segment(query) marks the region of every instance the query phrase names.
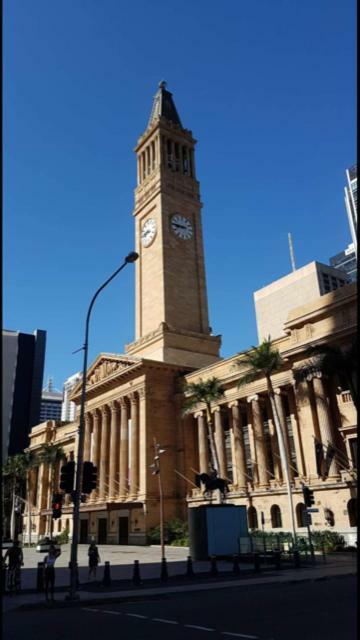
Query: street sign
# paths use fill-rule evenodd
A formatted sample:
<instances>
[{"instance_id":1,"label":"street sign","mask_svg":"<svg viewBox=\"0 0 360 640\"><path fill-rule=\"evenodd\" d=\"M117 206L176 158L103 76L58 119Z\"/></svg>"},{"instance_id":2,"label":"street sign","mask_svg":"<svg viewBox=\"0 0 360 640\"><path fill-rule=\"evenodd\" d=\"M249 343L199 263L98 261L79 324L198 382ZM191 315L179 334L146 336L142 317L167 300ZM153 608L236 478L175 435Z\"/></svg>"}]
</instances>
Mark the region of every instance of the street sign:
<instances>
[{"instance_id":1,"label":"street sign","mask_svg":"<svg viewBox=\"0 0 360 640\"><path fill-rule=\"evenodd\" d=\"M308 508L306 509L307 513L315 513L319 512L319 509L317 508Z\"/></svg>"},{"instance_id":2,"label":"street sign","mask_svg":"<svg viewBox=\"0 0 360 640\"><path fill-rule=\"evenodd\" d=\"M307 525L311 525L312 523L312 521L311 514L306 513L305 516L305 524Z\"/></svg>"}]
</instances>

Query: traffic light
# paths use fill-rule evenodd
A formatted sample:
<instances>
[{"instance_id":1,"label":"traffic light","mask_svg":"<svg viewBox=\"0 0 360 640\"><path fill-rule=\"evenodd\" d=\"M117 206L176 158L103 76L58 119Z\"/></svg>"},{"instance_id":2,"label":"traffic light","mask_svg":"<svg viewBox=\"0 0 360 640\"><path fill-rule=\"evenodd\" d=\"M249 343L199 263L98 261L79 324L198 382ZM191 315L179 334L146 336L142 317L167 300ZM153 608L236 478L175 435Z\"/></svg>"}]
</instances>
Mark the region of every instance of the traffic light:
<instances>
[{"instance_id":1,"label":"traffic light","mask_svg":"<svg viewBox=\"0 0 360 640\"><path fill-rule=\"evenodd\" d=\"M52 515L53 519L57 519L61 517L62 513L62 502L63 498L62 494L58 493L54 493L52 497Z\"/></svg>"},{"instance_id":2,"label":"traffic light","mask_svg":"<svg viewBox=\"0 0 360 640\"><path fill-rule=\"evenodd\" d=\"M70 461L61 467L60 487L65 493L69 493L73 490L75 470L75 461Z\"/></svg>"},{"instance_id":3,"label":"traffic light","mask_svg":"<svg viewBox=\"0 0 360 640\"><path fill-rule=\"evenodd\" d=\"M92 490L96 489L97 479L97 469L92 462L87 462L87 461L83 463L82 489L82 493L86 494L90 494Z\"/></svg>"},{"instance_id":4,"label":"traffic light","mask_svg":"<svg viewBox=\"0 0 360 640\"><path fill-rule=\"evenodd\" d=\"M314 503L315 502L314 498L314 494L313 492L309 487L303 486L303 494L304 500L306 507L311 507Z\"/></svg>"}]
</instances>

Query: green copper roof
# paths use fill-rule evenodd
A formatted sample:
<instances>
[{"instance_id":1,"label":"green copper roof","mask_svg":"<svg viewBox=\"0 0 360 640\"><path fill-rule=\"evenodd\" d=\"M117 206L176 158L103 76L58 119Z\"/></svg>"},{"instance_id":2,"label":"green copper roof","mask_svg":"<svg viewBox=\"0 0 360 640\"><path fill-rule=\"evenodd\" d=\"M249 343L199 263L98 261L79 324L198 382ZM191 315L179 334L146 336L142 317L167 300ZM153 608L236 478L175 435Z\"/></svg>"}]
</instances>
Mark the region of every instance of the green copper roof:
<instances>
[{"instance_id":1,"label":"green copper roof","mask_svg":"<svg viewBox=\"0 0 360 640\"><path fill-rule=\"evenodd\" d=\"M178 114L171 93L166 90L166 83L163 79L159 84L159 88L156 94L155 94L150 118L148 123L148 127L160 117L164 117L168 121L178 125L183 128Z\"/></svg>"}]
</instances>

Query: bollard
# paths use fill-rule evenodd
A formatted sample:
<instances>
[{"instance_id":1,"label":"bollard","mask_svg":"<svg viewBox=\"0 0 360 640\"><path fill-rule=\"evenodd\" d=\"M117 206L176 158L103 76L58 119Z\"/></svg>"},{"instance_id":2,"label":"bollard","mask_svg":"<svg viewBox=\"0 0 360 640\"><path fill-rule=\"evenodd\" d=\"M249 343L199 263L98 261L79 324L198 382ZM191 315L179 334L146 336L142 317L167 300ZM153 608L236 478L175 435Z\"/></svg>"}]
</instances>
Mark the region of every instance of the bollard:
<instances>
[{"instance_id":1,"label":"bollard","mask_svg":"<svg viewBox=\"0 0 360 640\"><path fill-rule=\"evenodd\" d=\"M280 550L275 550L274 553L274 562L276 570L280 570L281 568L281 554Z\"/></svg>"},{"instance_id":2,"label":"bollard","mask_svg":"<svg viewBox=\"0 0 360 640\"><path fill-rule=\"evenodd\" d=\"M314 565L316 564L314 549L313 545L311 543L310 548L311 564Z\"/></svg>"},{"instance_id":3,"label":"bollard","mask_svg":"<svg viewBox=\"0 0 360 640\"><path fill-rule=\"evenodd\" d=\"M168 579L167 565L166 558L162 558L161 563L161 570L160 577L161 581L166 582Z\"/></svg>"},{"instance_id":4,"label":"bollard","mask_svg":"<svg viewBox=\"0 0 360 640\"><path fill-rule=\"evenodd\" d=\"M294 548L293 553L294 567L296 568L300 568L300 554L297 548Z\"/></svg>"},{"instance_id":5,"label":"bollard","mask_svg":"<svg viewBox=\"0 0 360 640\"><path fill-rule=\"evenodd\" d=\"M194 574L192 560L191 556L188 556L187 559L186 572L186 576L190 578L194 576Z\"/></svg>"},{"instance_id":6,"label":"bollard","mask_svg":"<svg viewBox=\"0 0 360 640\"><path fill-rule=\"evenodd\" d=\"M2 593L5 594L6 592L6 588L7 570L7 566L3 560L2 565Z\"/></svg>"},{"instance_id":7,"label":"bollard","mask_svg":"<svg viewBox=\"0 0 360 640\"><path fill-rule=\"evenodd\" d=\"M76 581L77 587L75 588L79 589L80 585L79 578L78 566L76 563ZM71 568L72 564L69 560L68 567L71 573Z\"/></svg>"},{"instance_id":8,"label":"bollard","mask_svg":"<svg viewBox=\"0 0 360 640\"><path fill-rule=\"evenodd\" d=\"M211 556L210 559L210 574L214 577L216 577L218 575L218 571L217 564L216 556Z\"/></svg>"},{"instance_id":9,"label":"bollard","mask_svg":"<svg viewBox=\"0 0 360 640\"><path fill-rule=\"evenodd\" d=\"M139 561L137 560L134 561L133 575L132 580L133 584L137 586L141 584L140 570Z\"/></svg>"},{"instance_id":10,"label":"bollard","mask_svg":"<svg viewBox=\"0 0 360 640\"><path fill-rule=\"evenodd\" d=\"M326 563L326 555L324 542L322 540L322 550L323 562Z\"/></svg>"},{"instance_id":11,"label":"bollard","mask_svg":"<svg viewBox=\"0 0 360 640\"><path fill-rule=\"evenodd\" d=\"M38 562L37 565L37 570L36 591L38 592L43 592L44 590L44 562Z\"/></svg>"},{"instance_id":12,"label":"bollard","mask_svg":"<svg viewBox=\"0 0 360 640\"><path fill-rule=\"evenodd\" d=\"M254 567L255 571L259 571L261 570L260 561L260 557L259 553L255 552L253 555Z\"/></svg>"},{"instance_id":13,"label":"bollard","mask_svg":"<svg viewBox=\"0 0 360 640\"><path fill-rule=\"evenodd\" d=\"M239 559L239 555L235 554L233 557L233 574L235 575L239 575L240 573Z\"/></svg>"},{"instance_id":14,"label":"bollard","mask_svg":"<svg viewBox=\"0 0 360 640\"><path fill-rule=\"evenodd\" d=\"M110 565L110 563L109 561L105 561L104 572L102 584L106 587L111 585Z\"/></svg>"}]
</instances>

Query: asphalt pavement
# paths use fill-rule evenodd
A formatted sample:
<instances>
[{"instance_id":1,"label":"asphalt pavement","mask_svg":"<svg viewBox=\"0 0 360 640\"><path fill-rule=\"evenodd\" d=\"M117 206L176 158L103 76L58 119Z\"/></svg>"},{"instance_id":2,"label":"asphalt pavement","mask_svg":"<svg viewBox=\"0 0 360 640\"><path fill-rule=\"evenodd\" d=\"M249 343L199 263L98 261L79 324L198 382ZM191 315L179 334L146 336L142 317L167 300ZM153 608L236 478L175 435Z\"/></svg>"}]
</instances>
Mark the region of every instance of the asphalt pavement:
<instances>
[{"instance_id":1,"label":"asphalt pavement","mask_svg":"<svg viewBox=\"0 0 360 640\"><path fill-rule=\"evenodd\" d=\"M3 620L3 640L19 640L25 636L27 640L70 640L79 636L88 640L97 640L102 637L142 640L181 640L225 639L238 638L254 640L356 640L356 578L351 575L328 579L288 583L243 585L220 590L185 592L140 597L124 602L81 604L75 608L55 608L27 611L8 611Z\"/></svg>"}]
</instances>

